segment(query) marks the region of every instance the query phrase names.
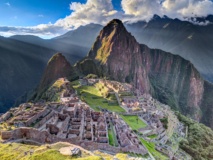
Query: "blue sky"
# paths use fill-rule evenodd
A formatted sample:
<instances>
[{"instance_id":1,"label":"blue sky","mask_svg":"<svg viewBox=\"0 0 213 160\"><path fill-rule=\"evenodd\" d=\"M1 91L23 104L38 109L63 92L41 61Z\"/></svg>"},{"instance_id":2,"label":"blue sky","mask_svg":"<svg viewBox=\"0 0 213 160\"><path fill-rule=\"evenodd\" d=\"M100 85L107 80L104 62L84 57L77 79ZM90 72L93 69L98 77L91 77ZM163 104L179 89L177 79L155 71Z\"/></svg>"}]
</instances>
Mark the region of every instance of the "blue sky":
<instances>
[{"instance_id":1,"label":"blue sky","mask_svg":"<svg viewBox=\"0 0 213 160\"><path fill-rule=\"evenodd\" d=\"M2 14L1 13L0 20L0 26L33 26L41 24L45 24L50 22L53 23L57 21L58 19L63 18L71 14L71 9L70 11L69 5L73 2L77 2L84 3L87 1L85 0L78 0L74 1L68 0L0 0L0 10ZM121 10L121 0L112 0L113 4L116 10Z\"/></svg>"},{"instance_id":2,"label":"blue sky","mask_svg":"<svg viewBox=\"0 0 213 160\"><path fill-rule=\"evenodd\" d=\"M123 21L133 22L142 21L149 21L153 16L155 14L162 16L166 15L171 18L178 18L181 20L187 20L191 21L191 17L204 17L210 14L213 14L213 0L0 0L0 35L8 37L9 36L18 34L25 35L34 35L46 38L51 38L63 34L68 31L77 28L82 25L93 23L104 25L114 18L120 19ZM203 25L209 24L206 21Z\"/></svg>"},{"instance_id":3,"label":"blue sky","mask_svg":"<svg viewBox=\"0 0 213 160\"><path fill-rule=\"evenodd\" d=\"M54 22L60 18L64 18L66 16L70 14L70 12L69 5L71 1L69 0L1 0L0 9L1 13L5 14L0 16L0 25L13 26L32 26L44 23ZM86 0L80 0L83 2Z\"/></svg>"}]
</instances>

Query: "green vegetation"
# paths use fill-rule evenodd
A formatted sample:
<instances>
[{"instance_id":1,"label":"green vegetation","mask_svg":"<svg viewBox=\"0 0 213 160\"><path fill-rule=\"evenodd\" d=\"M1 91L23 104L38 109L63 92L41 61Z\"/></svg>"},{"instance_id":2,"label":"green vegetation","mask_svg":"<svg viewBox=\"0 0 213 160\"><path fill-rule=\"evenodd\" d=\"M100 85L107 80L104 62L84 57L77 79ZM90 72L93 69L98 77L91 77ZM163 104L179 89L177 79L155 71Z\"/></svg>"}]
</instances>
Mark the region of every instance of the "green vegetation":
<instances>
[{"instance_id":1,"label":"green vegetation","mask_svg":"<svg viewBox=\"0 0 213 160\"><path fill-rule=\"evenodd\" d=\"M124 112L126 111L122 108L116 103L106 103L106 100L108 99L103 98L99 90L93 86L80 86L76 81L71 84L76 84L72 86L77 90L77 91L81 98L81 100L85 101L90 107L97 111L100 111L101 108L106 109L113 112Z\"/></svg>"},{"instance_id":2,"label":"green vegetation","mask_svg":"<svg viewBox=\"0 0 213 160\"><path fill-rule=\"evenodd\" d=\"M146 127L146 125L143 121L138 118L138 116L132 116L126 115L128 116L121 115L121 117L132 129L133 130L139 131L138 130L138 129Z\"/></svg>"},{"instance_id":3,"label":"green vegetation","mask_svg":"<svg viewBox=\"0 0 213 160\"><path fill-rule=\"evenodd\" d=\"M69 144L67 143L60 143L60 142L55 144L48 146L50 145L45 145L39 146L29 145L16 143L6 144L1 144L0 142L0 154L1 160L101 160L101 157L99 156L92 156L88 153L83 151L82 152L81 156L76 157L76 156L73 157L69 156L65 156L61 154L60 155L59 149L63 147L69 146Z\"/></svg>"},{"instance_id":4,"label":"green vegetation","mask_svg":"<svg viewBox=\"0 0 213 160\"><path fill-rule=\"evenodd\" d=\"M140 138L140 139L142 143L154 157L158 160L168 160L169 158L164 155L156 150L155 148L155 144L151 142L148 142L142 138Z\"/></svg>"},{"instance_id":5,"label":"green vegetation","mask_svg":"<svg viewBox=\"0 0 213 160\"><path fill-rule=\"evenodd\" d=\"M52 149L49 150L45 151L41 153L34 154L32 157L32 160L58 160L71 159L70 156L66 156L59 154L61 153L56 150Z\"/></svg>"},{"instance_id":6,"label":"green vegetation","mask_svg":"<svg viewBox=\"0 0 213 160\"><path fill-rule=\"evenodd\" d=\"M58 53L54 55L49 59L48 64L54 61L59 57L61 56L61 53Z\"/></svg>"},{"instance_id":7,"label":"green vegetation","mask_svg":"<svg viewBox=\"0 0 213 160\"><path fill-rule=\"evenodd\" d=\"M109 143L110 145L115 146L115 144L113 132L110 128L108 131Z\"/></svg>"},{"instance_id":8,"label":"green vegetation","mask_svg":"<svg viewBox=\"0 0 213 160\"><path fill-rule=\"evenodd\" d=\"M116 135L112 127L114 126L110 123L111 127L110 125L111 129L108 130L109 144L113 146L117 146L116 147L119 145L117 140Z\"/></svg>"},{"instance_id":9,"label":"green vegetation","mask_svg":"<svg viewBox=\"0 0 213 160\"><path fill-rule=\"evenodd\" d=\"M97 79L99 77L97 75L93 74L89 74L85 77L88 79Z\"/></svg>"},{"instance_id":10,"label":"green vegetation","mask_svg":"<svg viewBox=\"0 0 213 160\"><path fill-rule=\"evenodd\" d=\"M129 96L131 97L134 96L131 92L121 92L120 91L119 96L123 97L122 96L126 97L124 96L126 96L130 97Z\"/></svg>"},{"instance_id":11,"label":"green vegetation","mask_svg":"<svg viewBox=\"0 0 213 160\"><path fill-rule=\"evenodd\" d=\"M15 129L14 125L10 125L5 122L1 122L3 123L0 123L0 130L9 131Z\"/></svg>"},{"instance_id":12,"label":"green vegetation","mask_svg":"<svg viewBox=\"0 0 213 160\"><path fill-rule=\"evenodd\" d=\"M120 160L128 160L128 156L129 155L120 153L115 156L115 157Z\"/></svg>"},{"instance_id":13,"label":"green vegetation","mask_svg":"<svg viewBox=\"0 0 213 160\"><path fill-rule=\"evenodd\" d=\"M71 83L71 87L73 87L75 89L79 87L80 87L80 85L79 80L75 80L77 81L72 81Z\"/></svg>"},{"instance_id":14,"label":"green vegetation","mask_svg":"<svg viewBox=\"0 0 213 160\"><path fill-rule=\"evenodd\" d=\"M63 89L62 85L64 84L64 80L63 79L59 79L48 89L42 94L41 99L48 101L60 102L58 101L60 101L60 97L64 90Z\"/></svg>"},{"instance_id":15,"label":"green vegetation","mask_svg":"<svg viewBox=\"0 0 213 160\"><path fill-rule=\"evenodd\" d=\"M182 140L180 143L180 148L182 149L190 155L196 160L209 160L213 159L213 132L210 128L205 126L205 125L198 123L189 118L188 118L177 112L176 111L176 116L177 114L179 120L185 124L187 127L188 125L188 134L187 139Z\"/></svg>"},{"instance_id":16,"label":"green vegetation","mask_svg":"<svg viewBox=\"0 0 213 160\"><path fill-rule=\"evenodd\" d=\"M166 117L159 120L162 122L164 128L167 129L168 127L168 118Z\"/></svg>"},{"instance_id":17,"label":"green vegetation","mask_svg":"<svg viewBox=\"0 0 213 160\"><path fill-rule=\"evenodd\" d=\"M148 136L148 138L153 139L157 137L157 135L155 134Z\"/></svg>"},{"instance_id":18,"label":"green vegetation","mask_svg":"<svg viewBox=\"0 0 213 160\"><path fill-rule=\"evenodd\" d=\"M68 143L63 142L59 142L51 145L47 145L37 146L24 144L16 143L4 144L0 143L0 159L3 160L101 160L103 159L108 160L112 160L114 156L103 152L97 151L94 152L94 155L90 154L90 152L83 151L81 152L81 156L65 156L61 154L60 154L59 150L60 148L70 146L70 144ZM125 154L120 154L120 153L116 155L115 156L119 160L127 160L129 155Z\"/></svg>"},{"instance_id":19,"label":"green vegetation","mask_svg":"<svg viewBox=\"0 0 213 160\"><path fill-rule=\"evenodd\" d=\"M25 155L25 152L30 152L28 151L33 150L39 148L36 146L20 144L16 143L8 144L4 144L0 143L0 154L1 160L15 160L15 159L19 160L23 159L21 160L28 160L30 158L30 154Z\"/></svg>"},{"instance_id":20,"label":"green vegetation","mask_svg":"<svg viewBox=\"0 0 213 160\"><path fill-rule=\"evenodd\" d=\"M103 83L99 82L95 84L95 86L104 98L106 98L110 95L108 93L108 89Z\"/></svg>"}]
</instances>

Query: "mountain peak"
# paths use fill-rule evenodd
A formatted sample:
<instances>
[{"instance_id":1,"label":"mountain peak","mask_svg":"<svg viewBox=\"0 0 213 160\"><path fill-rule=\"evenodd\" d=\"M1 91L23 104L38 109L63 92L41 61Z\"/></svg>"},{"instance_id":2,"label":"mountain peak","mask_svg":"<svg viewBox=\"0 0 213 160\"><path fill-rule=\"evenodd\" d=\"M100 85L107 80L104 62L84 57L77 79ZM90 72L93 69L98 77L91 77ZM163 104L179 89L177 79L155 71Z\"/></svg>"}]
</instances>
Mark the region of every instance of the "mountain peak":
<instances>
[{"instance_id":1,"label":"mountain peak","mask_svg":"<svg viewBox=\"0 0 213 160\"><path fill-rule=\"evenodd\" d=\"M59 78L68 77L69 77L74 73L74 69L73 68L70 64L62 54L63 53L58 53L54 55L53 55L50 60L49 60L46 68L41 81L39 88L39 90L42 90L49 86L52 83Z\"/></svg>"},{"instance_id":2,"label":"mountain peak","mask_svg":"<svg viewBox=\"0 0 213 160\"><path fill-rule=\"evenodd\" d=\"M61 54L63 53L56 53L56 54L52 56L48 62L48 64L53 63L56 61L61 60L59 59L64 59L62 60L66 61L66 58Z\"/></svg>"},{"instance_id":3,"label":"mountain peak","mask_svg":"<svg viewBox=\"0 0 213 160\"><path fill-rule=\"evenodd\" d=\"M123 24L121 20L117 19L115 19L111 20L108 24L109 26L109 24L118 25L122 25Z\"/></svg>"},{"instance_id":4,"label":"mountain peak","mask_svg":"<svg viewBox=\"0 0 213 160\"><path fill-rule=\"evenodd\" d=\"M112 79L118 80L122 82L134 82L138 88L142 90L143 93L148 93L150 86L146 72L143 68L139 69L133 64L140 64L142 59L141 48L140 50L140 45L132 35L127 31L121 20L114 19L108 23L101 31L88 55L89 58L94 60L95 64L100 65L99 69L103 75ZM132 74L134 73L140 73L138 74Z\"/></svg>"},{"instance_id":5,"label":"mountain peak","mask_svg":"<svg viewBox=\"0 0 213 160\"><path fill-rule=\"evenodd\" d=\"M113 34L121 32L125 30L127 33L127 31L121 20L117 19L114 19L112 20L105 26L101 32L101 36L107 36L113 33Z\"/></svg>"},{"instance_id":6,"label":"mountain peak","mask_svg":"<svg viewBox=\"0 0 213 160\"><path fill-rule=\"evenodd\" d=\"M137 43L135 39L126 29L124 25L121 20L117 19L113 19L102 29L93 46L89 53L89 57L92 58L94 58L102 63L106 63L107 59L110 55L112 53L117 54L114 52L110 52L116 48L117 47L121 45L124 46L128 45L124 43L128 42L132 42L132 44ZM121 44L118 44L119 43Z\"/></svg>"}]
</instances>

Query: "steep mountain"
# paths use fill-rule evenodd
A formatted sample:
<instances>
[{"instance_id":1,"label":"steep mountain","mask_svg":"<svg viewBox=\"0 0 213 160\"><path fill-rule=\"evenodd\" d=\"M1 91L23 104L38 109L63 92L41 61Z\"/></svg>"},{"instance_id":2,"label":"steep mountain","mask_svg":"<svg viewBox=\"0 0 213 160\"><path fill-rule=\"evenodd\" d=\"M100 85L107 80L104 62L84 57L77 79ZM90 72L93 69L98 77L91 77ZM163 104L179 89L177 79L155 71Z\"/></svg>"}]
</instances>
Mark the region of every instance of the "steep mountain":
<instances>
[{"instance_id":1,"label":"steep mountain","mask_svg":"<svg viewBox=\"0 0 213 160\"><path fill-rule=\"evenodd\" d=\"M150 49L145 45L139 44L136 40L125 28L120 20L112 20L108 25L103 28L96 40L87 57L82 61L77 63L76 66L80 71L86 74L89 72L87 68L91 65L92 67L96 66L96 69L90 70L91 73L96 74L100 76L104 76L123 82L125 81L132 84L143 93L151 93L156 98L162 102L168 104L177 110L180 110L183 114L188 115L197 120L204 122L213 128L212 118L213 116L211 99L206 94L211 92L212 84L205 82L192 64L188 61L179 56L157 49ZM210 87L204 87L207 83ZM208 115L204 113L208 110ZM211 90L207 92L207 88ZM208 105L205 104L208 100Z\"/></svg>"},{"instance_id":2,"label":"steep mountain","mask_svg":"<svg viewBox=\"0 0 213 160\"><path fill-rule=\"evenodd\" d=\"M127 31L120 20L114 20L109 23L106 27L104 27L100 34L97 38L95 43L89 53L89 57L96 60L99 64L101 68L101 73L113 79L117 80L121 82L129 81L133 81L137 88L146 93L150 91L150 84L147 75L146 71L139 65L142 61L140 46L132 35L128 34L126 35Z\"/></svg>"},{"instance_id":3,"label":"steep mountain","mask_svg":"<svg viewBox=\"0 0 213 160\"><path fill-rule=\"evenodd\" d=\"M73 73L74 75L74 69L66 59L61 53L58 53L54 55L49 61L44 72L42 79L39 86L39 89L41 89L45 88L49 85L54 82L59 78L65 77L69 78L68 77L72 76Z\"/></svg>"},{"instance_id":4,"label":"steep mountain","mask_svg":"<svg viewBox=\"0 0 213 160\"><path fill-rule=\"evenodd\" d=\"M63 78L74 79L77 77L77 73L76 73L74 68L71 65L61 53L58 53L54 55L49 61L44 72L40 83L35 91L35 95L32 96L32 99L39 99L42 94L57 80L60 78Z\"/></svg>"},{"instance_id":5,"label":"steep mountain","mask_svg":"<svg viewBox=\"0 0 213 160\"><path fill-rule=\"evenodd\" d=\"M0 78L0 113L6 111L13 106L15 101L18 97L22 96L17 102L18 103L27 99L27 93L32 90L38 85L42 75L42 71L44 70L46 65L48 61L54 54L58 52L62 52L66 57L68 61L72 64L81 59L87 54L98 33L101 29L101 25L92 24L85 26L69 32L63 36L57 37L53 39L47 40L35 36L27 35L19 35L13 36L9 38L0 37ZM25 94L24 98L22 95Z\"/></svg>"},{"instance_id":6,"label":"steep mountain","mask_svg":"<svg viewBox=\"0 0 213 160\"><path fill-rule=\"evenodd\" d=\"M209 33L213 33L213 28L212 19L213 19L211 15L205 18L196 18L196 22L201 24L207 21L210 22L208 25L196 25L187 21L182 21L178 19L172 19L165 16L162 18L156 15L148 22L144 22L142 21L131 24L126 24L127 30L133 34L139 43L145 44L152 48L157 48L180 56L190 61L198 70L202 75L206 79L213 82L213 69L212 71L213 63L213 53L212 55L213 47L213 36Z\"/></svg>"},{"instance_id":7,"label":"steep mountain","mask_svg":"<svg viewBox=\"0 0 213 160\"><path fill-rule=\"evenodd\" d=\"M15 100L17 98L26 92L27 92L35 87L39 81L42 74L42 71L45 66L46 62L55 52L55 51L47 48L26 43L2 37L0 37L0 78L0 112L4 112L8 110L9 107L12 107Z\"/></svg>"}]
</instances>

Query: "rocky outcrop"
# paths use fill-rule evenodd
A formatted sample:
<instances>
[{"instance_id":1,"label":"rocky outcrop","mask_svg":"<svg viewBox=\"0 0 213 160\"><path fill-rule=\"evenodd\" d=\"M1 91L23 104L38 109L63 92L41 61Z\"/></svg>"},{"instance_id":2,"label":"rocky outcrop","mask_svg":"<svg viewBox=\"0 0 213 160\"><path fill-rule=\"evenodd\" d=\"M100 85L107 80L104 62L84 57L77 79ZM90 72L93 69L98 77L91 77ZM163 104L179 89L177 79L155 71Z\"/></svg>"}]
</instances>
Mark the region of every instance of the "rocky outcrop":
<instances>
[{"instance_id":1,"label":"rocky outcrop","mask_svg":"<svg viewBox=\"0 0 213 160\"><path fill-rule=\"evenodd\" d=\"M63 55L61 53L57 53L50 59L48 63L44 73L39 87L39 90L43 90L41 89L45 88L50 85L58 79L60 78L67 77L71 77L74 72L74 70L73 68Z\"/></svg>"},{"instance_id":2,"label":"rocky outcrop","mask_svg":"<svg viewBox=\"0 0 213 160\"><path fill-rule=\"evenodd\" d=\"M96 65L96 69L93 69L91 73L99 75L105 77L109 77L112 79L117 80L121 82L133 82L135 86L141 90L141 92L146 93L150 92L150 84L145 68L141 66L142 64L142 54L140 49L140 45L138 44L133 36L127 32L121 21L116 19L110 22L107 26L103 28L96 40L89 54L87 59L90 59L92 59ZM80 62L75 66L81 66L80 70L83 71L87 70L88 66L87 67L88 61L84 66L84 62ZM91 60L90 60L90 64L92 64ZM98 69L98 74L97 72Z\"/></svg>"},{"instance_id":3,"label":"rocky outcrop","mask_svg":"<svg viewBox=\"0 0 213 160\"><path fill-rule=\"evenodd\" d=\"M88 65L84 65L84 61L79 62L76 66L83 73L89 74L89 72L101 76L105 76L118 81L131 83L143 93L151 93L156 98L162 102L168 104L175 109L181 111L184 115L189 115L193 118L204 123L213 128L212 115L213 115L212 104L213 104L209 94L213 92L213 85L205 82L193 65L188 61L179 56L156 49L151 49L144 45L140 45L130 33L128 33L120 20L113 20L104 27L90 51L88 55L85 59L89 59L91 64L97 68L88 71Z\"/></svg>"},{"instance_id":4,"label":"rocky outcrop","mask_svg":"<svg viewBox=\"0 0 213 160\"><path fill-rule=\"evenodd\" d=\"M190 62L186 60L179 56L168 53L161 50L155 49L149 49L146 45L141 45L141 51L143 54L143 64L148 74L151 85L153 88L152 95L158 99L162 102L170 105L175 109L181 111L182 113L189 114L193 119L200 120L202 115L200 113L202 108L200 108L204 90L204 81L198 72Z\"/></svg>"},{"instance_id":5,"label":"rocky outcrop","mask_svg":"<svg viewBox=\"0 0 213 160\"><path fill-rule=\"evenodd\" d=\"M61 89L57 86L60 86L60 82L56 81L61 78L62 78L64 82L65 79L72 80L74 80L79 77L78 76L77 72L76 72L74 67L70 65L70 64L66 59L61 53L57 53L50 59L44 72L43 76L39 85L32 95L29 96L28 100L30 100L37 101L42 99L42 97L44 98L44 95L46 94L52 94L51 95L45 95L45 97L48 97L44 99L46 100L51 99L52 96L53 98L56 93L53 92L53 96L52 93L52 92L45 92L50 88L56 84L56 87L53 87L57 89L58 87L59 91ZM58 98L57 95L56 98Z\"/></svg>"},{"instance_id":6,"label":"rocky outcrop","mask_svg":"<svg viewBox=\"0 0 213 160\"><path fill-rule=\"evenodd\" d=\"M204 92L201 105L202 115L203 115L201 121L202 123L206 124L206 125L211 127L213 130L213 97L212 99L213 91L213 85L210 83L205 81L204 84Z\"/></svg>"}]
</instances>

